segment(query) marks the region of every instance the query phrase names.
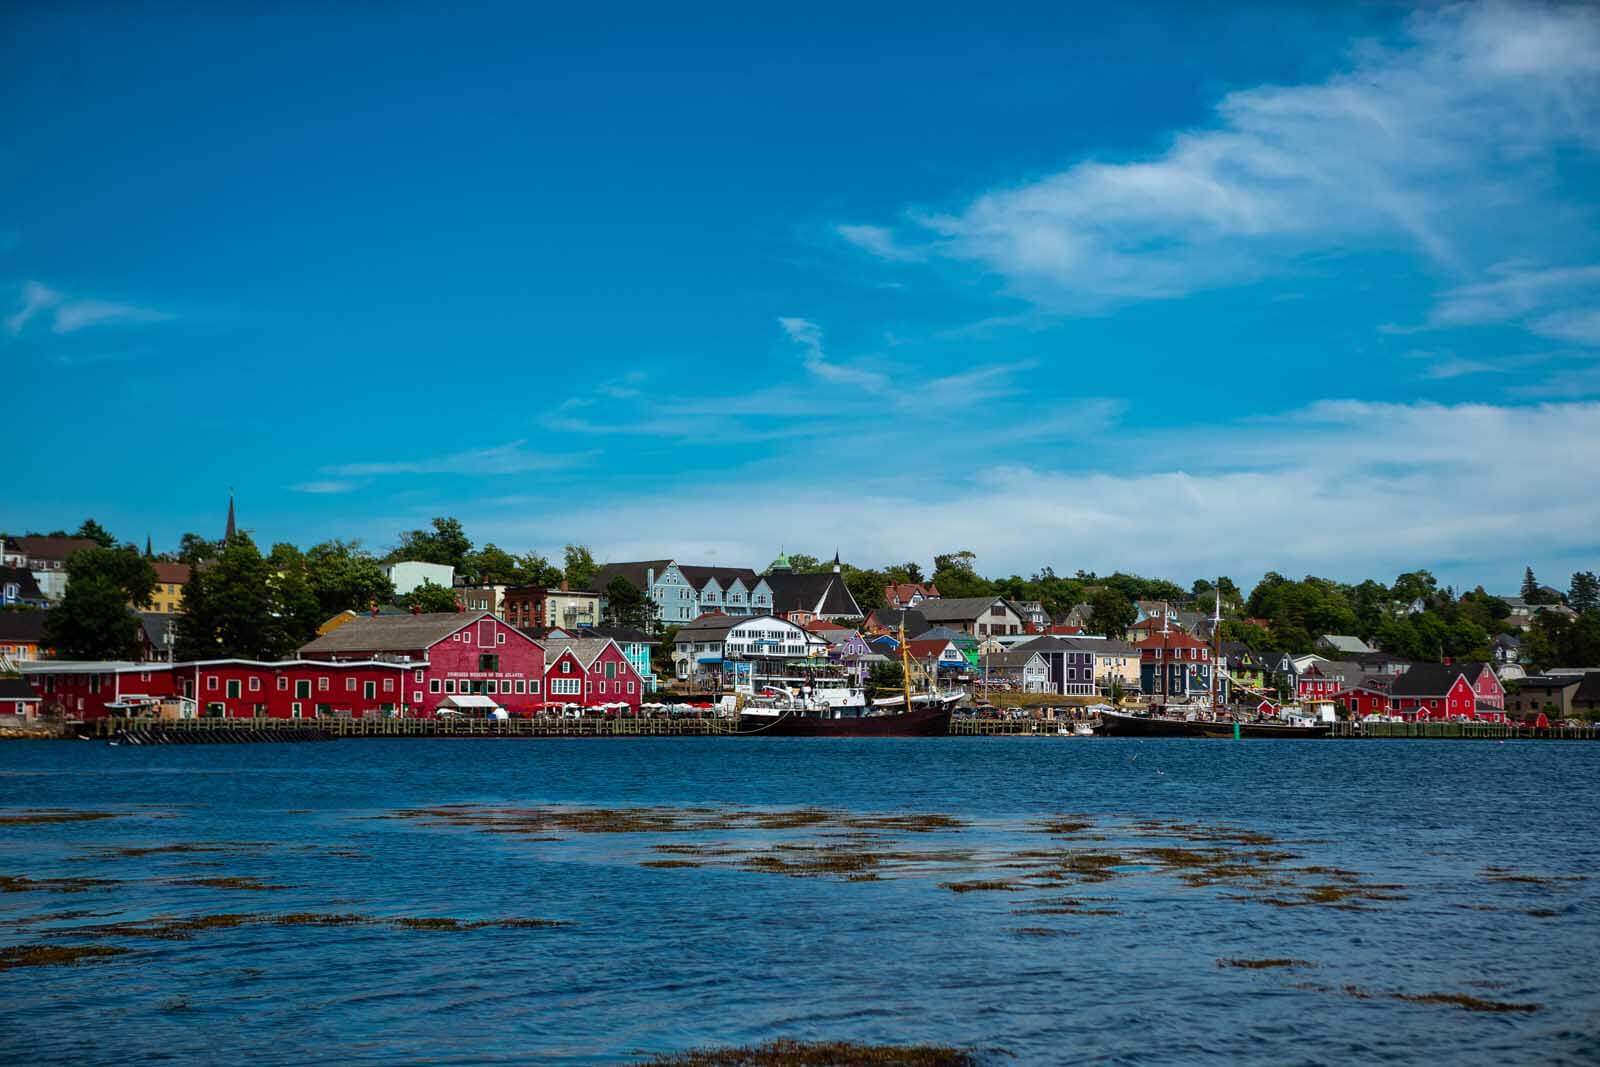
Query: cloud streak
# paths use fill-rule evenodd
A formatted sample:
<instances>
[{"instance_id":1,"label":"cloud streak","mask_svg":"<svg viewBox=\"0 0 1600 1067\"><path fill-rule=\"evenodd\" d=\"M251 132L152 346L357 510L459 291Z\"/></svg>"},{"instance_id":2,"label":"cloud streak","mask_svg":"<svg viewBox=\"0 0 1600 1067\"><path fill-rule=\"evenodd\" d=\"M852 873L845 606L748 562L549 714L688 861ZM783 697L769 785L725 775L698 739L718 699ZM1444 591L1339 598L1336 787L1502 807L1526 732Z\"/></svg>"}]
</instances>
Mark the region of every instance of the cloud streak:
<instances>
[{"instance_id":1,"label":"cloud streak","mask_svg":"<svg viewBox=\"0 0 1600 1067\"><path fill-rule=\"evenodd\" d=\"M901 228L845 226L840 235L871 255L896 262L924 256L966 262L1000 278L1011 293L1058 311L1090 311L1252 281L1308 255L1368 249L1411 249L1445 272L1473 271L1483 248L1504 245L1507 216L1550 221L1561 207L1547 202L1547 172L1560 152L1600 148L1600 11L1584 6L1478 3L1429 9L1410 18L1402 45L1365 44L1353 52L1350 70L1317 84L1260 87L1229 94L1217 105L1214 125L1177 132L1164 153L1124 163L1087 159L1041 179L985 193L957 212L910 212ZM1554 328L1588 332L1560 321Z\"/></svg>"},{"instance_id":2,"label":"cloud streak","mask_svg":"<svg viewBox=\"0 0 1600 1067\"><path fill-rule=\"evenodd\" d=\"M354 478L393 475L422 475L445 474L468 475L508 475L552 470L573 465L580 458L572 455L551 455L526 451L524 439L489 448L458 452L420 459L346 463L323 467L323 473L340 478ZM314 482L307 485L332 485L336 482Z\"/></svg>"},{"instance_id":3,"label":"cloud streak","mask_svg":"<svg viewBox=\"0 0 1600 1067\"><path fill-rule=\"evenodd\" d=\"M127 303L90 298L74 298L36 281L27 281L20 288L17 310L5 319L5 327L12 336L19 336L35 320L49 319L51 332L58 335L70 334L92 326L144 324L172 320L175 316L170 313Z\"/></svg>"}]
</instances>

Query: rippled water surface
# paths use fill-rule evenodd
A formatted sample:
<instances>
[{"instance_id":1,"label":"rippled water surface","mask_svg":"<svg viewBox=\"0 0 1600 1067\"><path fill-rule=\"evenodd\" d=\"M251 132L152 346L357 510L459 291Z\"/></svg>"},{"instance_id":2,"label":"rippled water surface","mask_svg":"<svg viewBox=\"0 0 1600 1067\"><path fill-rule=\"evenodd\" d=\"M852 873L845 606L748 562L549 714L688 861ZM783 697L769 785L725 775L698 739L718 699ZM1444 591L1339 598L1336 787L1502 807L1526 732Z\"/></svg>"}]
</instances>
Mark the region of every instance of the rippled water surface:
<instances>
[{"instance_id":1,"label":"rippled water surface","mask_svg":"<svg viewBox=\"0 0 1600 1067\"><path fill-rule=\"evenodd\" d=\"M114 950L70 963L12 952L0 974L0 1062L51 1062L624 1062L685 1048L787 1037L970 1046L996 1062L1592 1062L1600 1057L1600 896L1592 803L1600 746L1586 743L1348 742L955 738L899 741L676 739L541 741L348 741L326 744L137 748L73 742L0 745L0 945ZM108 817L41 822L40 812Z\"/></svg>"}]
</instances>

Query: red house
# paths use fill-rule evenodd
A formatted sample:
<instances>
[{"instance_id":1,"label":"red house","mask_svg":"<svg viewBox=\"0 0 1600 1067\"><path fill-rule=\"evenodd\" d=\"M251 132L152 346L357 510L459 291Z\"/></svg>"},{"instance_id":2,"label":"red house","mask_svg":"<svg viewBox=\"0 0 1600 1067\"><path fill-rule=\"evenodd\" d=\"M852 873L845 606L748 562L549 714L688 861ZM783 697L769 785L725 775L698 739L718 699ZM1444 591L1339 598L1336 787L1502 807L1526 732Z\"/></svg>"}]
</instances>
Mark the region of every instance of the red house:
<instances>
[{"instance_id":1,"label":"red house","mask_svg":"<svg viewBox=\"0 0 1600 1067\"><path fill-rule=\"evenodd\" d=\"M608 638L577 638L568 640L548 639L543 643L546 660L544 674L548 701L552 704L572 703L587 706L625 704L629 713L637 713L644 690L641 678L615 641Z\"/></svg>"},{"instance_id":2,"label":"red house","mask_svg":"<svg viewBox=\"0 0 1600 1067\"><path fill-rule=\"evenodd\" d=\"M1360 718L1376 714L1389 715L1392 710L1392 699L1391 695L1393 676L1385 675L1370 675L1362 678L1360 682L1341 690L1335 694L1334 699L1345 704L1353 717Z\"/></svg>"},{"instance_id":3,"label":"red house","mask_svg":"<svg viewBox=\"0 0 1600 1067\"><path fill-rule=\"evenodd\" d=\"M1484 663L1469 663L1461 665L1437 664L1416 664L1395 679L1392 690L1392 710L1409 721L1450 720L1505 722L1503 690L1490 669L1488 681L1483 678Z\"/></svg>"},{"instance_id":4,"label":"red house","mask_svg":"<svg viewBox=\"0 0 1600 1067\"><path fill-rule=\"evenodd\" d=\"M406 713L405 691L414 667L405 664L369 661L337 662L299 660L275 662L224 660L174 664L180 694L195 700L199 715L210 717L259 717L288 718L392 716Z\"/></svg>"},{"instance_id":5,"label":"red house","mask_svg":"<svg viewBox=\"0 0 1600 1067\"><path fill-rule=\"evenodd\" d=\"M142 664L118 661L72 661L40 660L19 664L22 673L40 699L40 714L84 721L106 717L109 705L120 704L136 698L159 698L180 695L173 667L169 664Z\"/></svg>"},{"instance_id":6,"label":"red house","mask_svg":"<svg viewBox=\"0 0 1600 1067\"><path fill-rule=\"evenodd\" d=\"M489 701L454 699L487 697L494 705L513 713L530 714L544 704L545 649L535 640L488 612L449 613L358 617L302 647L301 654L305 659L343 662L380 660L405 667L405 684L398 698L410 715L433 716L442 707L487 705Z\"/></svg>"}]
</instances>

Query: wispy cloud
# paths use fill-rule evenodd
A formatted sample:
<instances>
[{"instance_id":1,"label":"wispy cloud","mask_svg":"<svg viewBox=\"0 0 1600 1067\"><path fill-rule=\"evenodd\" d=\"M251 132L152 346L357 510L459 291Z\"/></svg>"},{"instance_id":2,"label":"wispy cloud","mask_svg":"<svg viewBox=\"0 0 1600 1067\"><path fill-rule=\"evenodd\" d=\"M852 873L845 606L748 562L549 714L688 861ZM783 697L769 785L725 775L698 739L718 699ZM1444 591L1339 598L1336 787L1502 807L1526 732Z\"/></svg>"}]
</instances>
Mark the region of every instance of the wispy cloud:
<instances>
[{"instance_id":1,"label":"wispy cloud","mask_svg":"<svg viewBox=\"0 0 1600 1067\"><path fill-rule=\"evenodd\" d=\"M1473 270L1483 247L1505 247L1504 216L1553 219L1563 209L1547 178L1554 159L1563 150L1600 148L1600 9L1584 5L1477 3L1430 8L1410 18L1403 45L1365 44L1353 52L1348 70L1317 84L1258 87L1224 96L1210 126L1176 132L1166 152L1126 163L1088 159L1041 179L986 193L956 212L910 212L899 230L855 226L844 236L881 258L901 261L915 254L968 262L1002 278L1013 293L1058 310L1092 310L1130 301L1178 297L1200 289L1250 281L1310 254L1369 248L1409 248L1447 271Z\"/></svg>"},{"instance_id":2,"label":"wispy cloud","mask_svg":"<svg viewBox=\"0 0 1600 1067\"><path fill-rule=\"evenodd\" d=\"M573 455L554 455L526 451L526 440L518 440L494 447L452 453L420 459L346 463L324 467L324 473L338 477L353 478L401 474L508 475L556 469L573 465L581 458Z\"/></svg>"},{"instance_id":3,"label":"wispy cloud","mask_svg":"<svg viewBox=\"0 0 1600 1067\"><path fill-rule=\"evenodd\" d=\"M340 494L349 493L361 487L364 483L355 481L321 480L300 483L289 487L294 492L323 495Z\"/></svg>"},{"instance_id":4,"label":"wispy cloud","mask_svg":"<svg viewBox=\"0 0 1600 1067\"><path fill-rule=\"evenodd\" d=\"M74 298L36 281L27 281L20 287L17 310L4 321L10 335L18 336L36 319L49 318L51 332L55 334L69 334L90 326L151 323L170 320L175 317L171 313L126 303L90 298Z\"/></svg>"},{"instance_id":5,"label":"wispy cloud","mask_svg":"<svg viewBox=\"0 0 1600 1067\"><path fill-rule=\"evenodd\" d=\"M936 506L929 506L925 484L903 478L890 485L865 480L872 473L838 469L825 487L801 482L787 490L785 509L730 508L708 530L702 501L679 493L620 499L565 510L563 536L591 543L601 558L717 558L746 563L768 559L778 545L794 543L793 514L805 514L808 529L849 531L842 546L847 560L866 565L921 558L959 546L974 549L987 573L1029 572L1046 563L1060 572L1124 568L1183 579L1222 572L1249 580L1266 568L1354 579L1426 566L1441 570L1466 567L1478 579L1513 584L1524 563L1579 561L1600 549L1600 497L1572 489L1587 483L1600 456L1600 402L1534 406L1401 404L1337 401L1287 414L1277 422L1199 426L1174 434L1128 433L1121 473L1087 475L1032 459L991 467L971 464L939 481ZM483 517L490 537L503 545L550 536L542 526L498 515ZM1213 450L1225 458L1213 466L1201 462ZM1492 507L1484 502L1484 486L1496 489Z\"/></svg>"},{"instance_id":6,"label":"wispy cloud","mask_svg":"<svg viewBox=\"0 0 1600 1067\"><path fill-rule=\"evenodd\" d=\"M803 351L805 369L814 376L832 384L853 386L874 391L883 390L888 384L888 378L882 373L831 362L825 358L822 342L822 330L813 322L804 318L784 317L778 319L779 325Z\"/></svg>"}]
</instances>

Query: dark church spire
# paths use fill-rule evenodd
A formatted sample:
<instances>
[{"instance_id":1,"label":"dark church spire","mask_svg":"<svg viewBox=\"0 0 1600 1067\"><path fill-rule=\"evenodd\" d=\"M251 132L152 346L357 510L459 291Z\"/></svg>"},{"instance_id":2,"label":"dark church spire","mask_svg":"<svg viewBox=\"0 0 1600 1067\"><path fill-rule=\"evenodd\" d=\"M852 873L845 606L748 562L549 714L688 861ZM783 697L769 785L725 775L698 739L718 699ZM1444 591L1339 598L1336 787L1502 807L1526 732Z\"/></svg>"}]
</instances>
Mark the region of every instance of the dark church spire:
<instances>
[{"instance_id":1,"label":"dark church spire","mask_svg":"<svg viewBox=\"0 0 1600 1067\"><path fill-rule=\"evenodd\" d=\"M233 493L230 491L225 535L224 536L224 544L231 543L236 534L236 526L235 509Z\"/></svg>"}]
</instances>

